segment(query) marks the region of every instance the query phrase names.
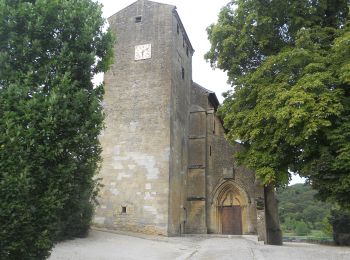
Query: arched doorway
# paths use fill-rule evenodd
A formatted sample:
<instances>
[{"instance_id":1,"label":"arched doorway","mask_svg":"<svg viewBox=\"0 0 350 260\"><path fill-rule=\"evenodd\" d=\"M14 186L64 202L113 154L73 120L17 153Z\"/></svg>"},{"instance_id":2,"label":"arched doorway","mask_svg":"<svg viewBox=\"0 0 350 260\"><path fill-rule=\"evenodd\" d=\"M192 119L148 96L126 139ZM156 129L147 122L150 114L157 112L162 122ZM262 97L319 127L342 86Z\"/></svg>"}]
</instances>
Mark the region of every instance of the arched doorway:
<instances>
[{"instance_id":1,"label":"arched doorway","mask_svg":"<svg viewBox=\"0 0 350 260\"><path fill-rule=\"evenodd\" d=\"M221 213L222 221L222 234L242 235L242 220L241 207L239 206L226 206L222 208L222 215Z\"/></svg>"},{"instance_id":2,"label":"arched doorway","mask_svg":"<svg viewBox=\"0 0 350 260\"><path fill-rule=\"evenodd\" d=\"M222 230L222 234L242 235L242 220L241 207L239 206L225 206L221 209L222 211L221 216Z\"/></svg>"},{"instance_id":3,"label":"arched doorway","mask_svg":"<svg viewBox=\"0 0 350 260\"><path fill-rule=\"evenodd\" d=\"M216 215L217 230L222 234L241 235L247 233L247 212L248 198L246 194L242 188L232 181L225 181L218 187L214 196L213 201L213 207L215 207Z\"/></svg>"}]
</instances>

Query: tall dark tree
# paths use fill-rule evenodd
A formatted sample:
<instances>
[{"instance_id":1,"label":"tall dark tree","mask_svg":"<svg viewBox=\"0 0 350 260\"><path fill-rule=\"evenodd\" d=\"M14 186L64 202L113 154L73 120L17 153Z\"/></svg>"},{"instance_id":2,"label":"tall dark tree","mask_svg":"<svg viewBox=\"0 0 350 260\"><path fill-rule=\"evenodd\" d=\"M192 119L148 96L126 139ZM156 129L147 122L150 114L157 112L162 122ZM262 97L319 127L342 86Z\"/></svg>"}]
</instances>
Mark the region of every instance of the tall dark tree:
<instances>
[{"instance_id":1,"label":"tall dark tree","mask_svg":"<svg viewBox=\"0 0 350 260\"><path fill-rule=\"evenodd\" d=\"M103 32L105 21L102 17L101 5L89 0L0 0L0 195L0 259L43 259L48 256L55 240L64 237L85 235L88 229L93 209L93 202L98 187L94 176L98 168L101 149L98 136L103 126L102 100L103 96L103 85L93 87L92 79L97 73L106 71L111 62L113 38L110 32Z\"/></svg>"},{"instance_id":2,"label":"tall dark tree","mask_svg":"<svg viewBox=\"0 0 350 260\"><path fill-rule=\"evenodd\" d=\"M348 118L349 112L349 61L348 20L349 0L327 0L315 1L299 0L295 1L273 0L238 0L231 2L221 10L217 24L212 25L207 29L212 49L205 55L213 67L217 67L227 72L234 90L225 94L225 100L221 110L230 141L240 140L246 149L238 155L239 161L254 169L258 178L266 185L278 186L288 184L291 170L309 178L324 198L333 198L344 205L350 202L349 186L350 168L348 163L350 159Z\"/></svg>"}]
</instances>

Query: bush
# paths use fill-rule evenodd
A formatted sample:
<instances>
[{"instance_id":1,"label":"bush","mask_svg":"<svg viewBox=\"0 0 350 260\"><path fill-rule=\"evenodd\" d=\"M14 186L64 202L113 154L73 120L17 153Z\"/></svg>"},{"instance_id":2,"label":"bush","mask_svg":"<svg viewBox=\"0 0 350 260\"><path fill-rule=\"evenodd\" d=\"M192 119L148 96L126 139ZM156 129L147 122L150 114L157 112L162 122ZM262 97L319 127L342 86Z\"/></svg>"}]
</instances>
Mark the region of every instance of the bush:
<instances>
[{"instance_id":1,"label":"bush","mask_svg":"<svg viewBox=\"0 0 350 260\"><path fill-rule=\"evenodd\" d=\"M343 210L339 209L341 210L333 210L331 211L331 215L329 219L329 221L333 228L333 235L335 243L338 245L350 246L350 211L348 210Z\"/></svg>"},{"instance_id":2,"label":"bush","mask_svg":"<svg viewBox=\"0 0 350 260\"><path fill-rule=\"evenodd\" d=\"M282 228L284 232L291 233L295 233L295 229L297 221L294 219L288 216L287 218L286 216L284 223L282 223Z\"/></svg>"},{"instance_id":3,"label":"bush","mask_svg":"<svg viewBox=\"0 0 350 260\"><path fill-rule=\"evenodd\" d=\"M331 224L329 222L329 217L331 216L328 216L324 217L324 218L322 222L322 231L325 235L330 236L334 235L333 234L333 228Z\"/></svg>"},{"instance_id":4,"label":"bush","mask_svg":"<svg viewBox=\"0 0 350 260\"><path fill-rule=\"evenodd\" d=\"M91 0L24 0L20 1L0 0L0 195L0 259L46 259L55 241L60 238L86 234L91 218L97 186L93 179L99 165L101 148L97 138L103 126L102 100L103 96L103 85L94 87L91 81L95 74L106 71L110 62L112 41L110 32L103 33L102 29L104 22L100 5Z\"/></svg>"},{"instance_id":5,"label":"bush","mask_svg":"<svg viewBox=\"0 0 350 260\"><path fill-rule=\"evenodd\" d=\"M302 221L298 221L296 224L296 228L295 229L296 235L300 236L304 236L310 233L310 230L306 223Z\"/></svg>"}]
</instances>

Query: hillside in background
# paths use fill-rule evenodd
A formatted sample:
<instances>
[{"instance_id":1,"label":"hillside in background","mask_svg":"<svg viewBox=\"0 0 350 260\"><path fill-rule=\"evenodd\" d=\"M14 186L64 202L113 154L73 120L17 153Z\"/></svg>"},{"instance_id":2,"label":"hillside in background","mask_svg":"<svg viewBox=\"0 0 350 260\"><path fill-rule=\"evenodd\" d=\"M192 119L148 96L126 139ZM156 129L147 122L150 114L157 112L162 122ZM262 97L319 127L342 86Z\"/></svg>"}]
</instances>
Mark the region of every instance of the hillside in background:
<instances>
[{"instance_id":1,"label":"hillside in background","mask_svg":"<svg viewBox=\"0 0 350 260\"><path fill-rule=\"evenodd\" d=\"M282 230L285 236L292 235L303 236L307 235L324 236L331 236L331 229L327 217L329 216L332 205L318 200L315 197L316 191L312 189L310 185L306 184L296 184L282 189L277 189L277 196L279 203L279 211Z\"/></svg>"}]
</instances>

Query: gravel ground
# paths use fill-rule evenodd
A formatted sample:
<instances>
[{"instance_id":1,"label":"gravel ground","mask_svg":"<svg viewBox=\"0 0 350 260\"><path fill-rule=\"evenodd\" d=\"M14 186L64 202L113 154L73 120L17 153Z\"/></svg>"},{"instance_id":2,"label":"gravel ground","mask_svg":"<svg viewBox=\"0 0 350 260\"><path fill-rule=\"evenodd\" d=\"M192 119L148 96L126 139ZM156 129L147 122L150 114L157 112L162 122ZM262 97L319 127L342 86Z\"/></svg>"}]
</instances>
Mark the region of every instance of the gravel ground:
<instances>
[{"instance_id":1,"label":"gravel ground","mask_svg":"<svg viewBox=\"0 0 350 260\"><path fill-rule=\"evenodd\" d=\"M178 237L162 237L139 235L135 236L118 234L93 230L87 238L72 240L60 243L56 245L49 260L82 260L145 259L159 259L163 260L170 259L231 259L243 260L247 259L256 260L300 260L350 260L350 247L338 247L317 245L302 243L285 243L284 246L274 246L264 245L256 241L251 237L198 235L194 236Z\"/></svg>"}]
</instances>

